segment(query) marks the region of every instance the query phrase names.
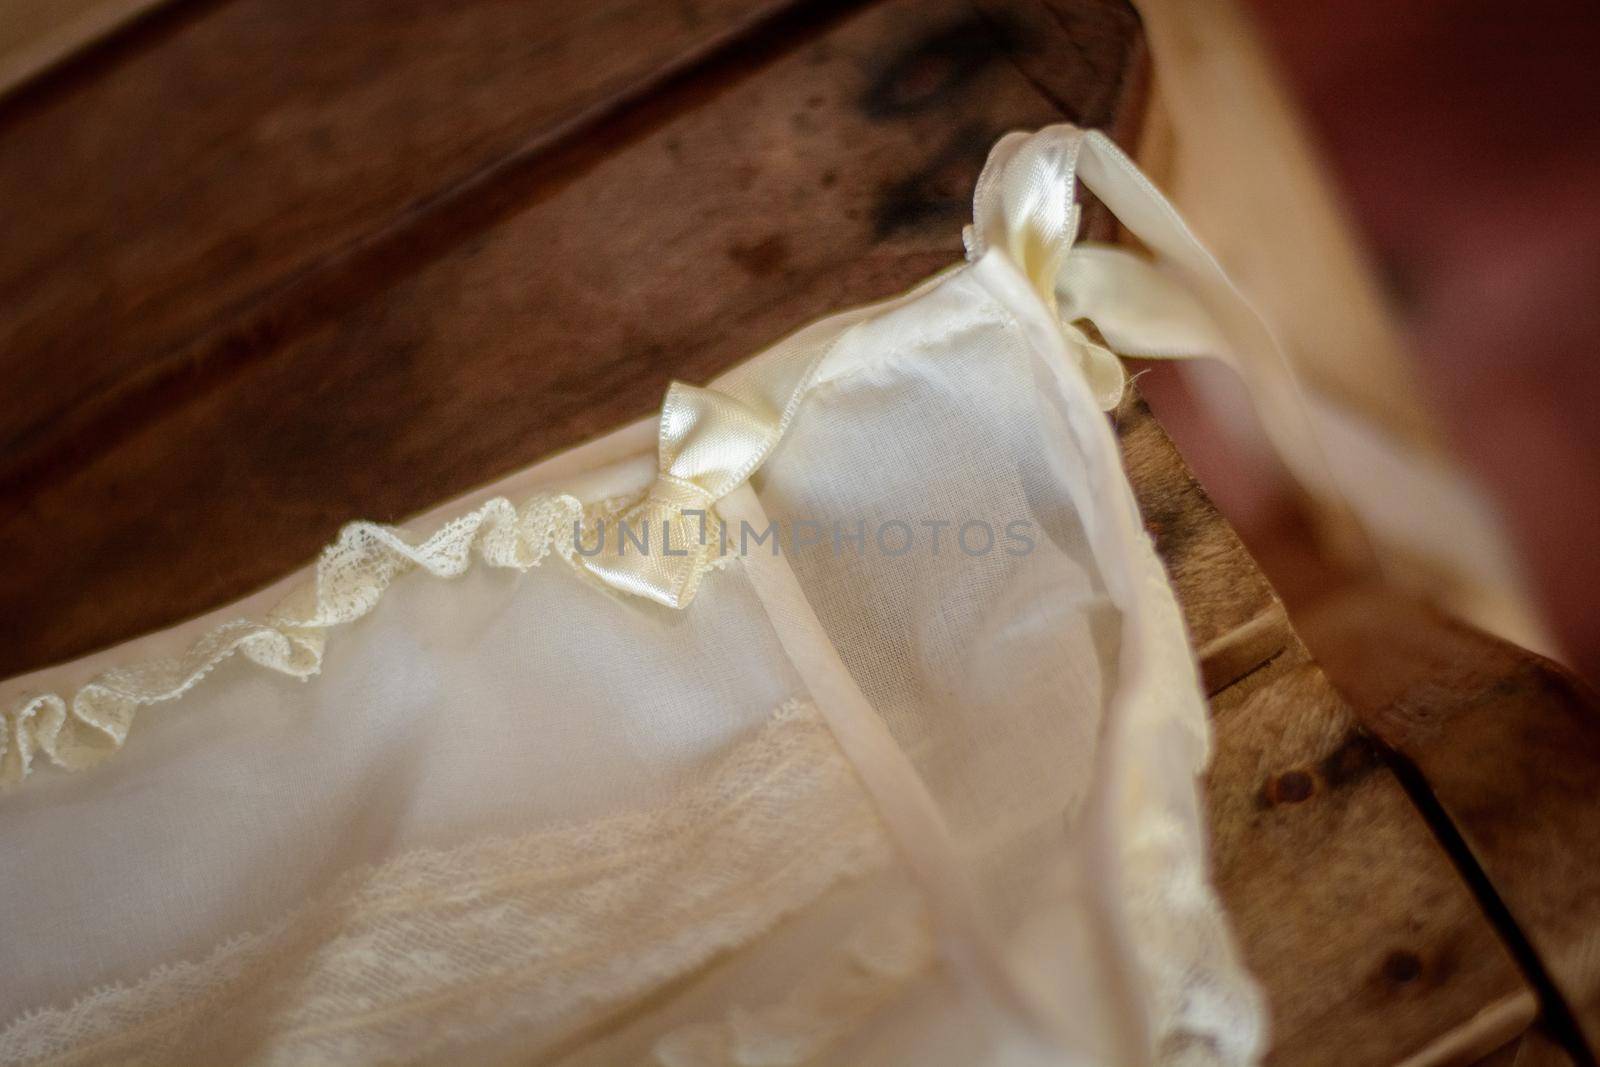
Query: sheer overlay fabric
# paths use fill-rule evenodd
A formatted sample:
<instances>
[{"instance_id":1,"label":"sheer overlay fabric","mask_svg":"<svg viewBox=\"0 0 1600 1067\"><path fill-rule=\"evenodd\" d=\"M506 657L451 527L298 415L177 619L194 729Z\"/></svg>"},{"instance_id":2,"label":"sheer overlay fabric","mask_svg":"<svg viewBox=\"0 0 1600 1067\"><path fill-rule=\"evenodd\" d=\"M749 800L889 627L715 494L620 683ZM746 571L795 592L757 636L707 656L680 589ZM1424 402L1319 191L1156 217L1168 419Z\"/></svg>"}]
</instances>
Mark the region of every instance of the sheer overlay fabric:
<instances>
[{"instance_id":1,"label":"sheer overlay fabric","mask_svg":"<svg viewBox=\"0 0 1600 1067\"><path fill-rule=\"evenodd\" d=\"M0 798L0 930L9 976L0 994L0 1061L31 1064L306 1063L814 1064L1246 1064L1262 1049L1263 1011L1208 882L1198 779L1208 754L1206 707L1171 588L1140 521L1104 410L1123 389L1114 347L1177 354L1239 347L1238 332L1171 211L1103 137L1060 126L1000 142L980 183L968 262L892 301L818 322L702 388L675 385L660 417L624 429L399 528L352 525L312 568L238 606L120 649L6 683L4 776L19 787ZM1075 244L1077 174L1128 221L1157 253L1190 255L1190 275Z\"/></svg>"}]
</instances>

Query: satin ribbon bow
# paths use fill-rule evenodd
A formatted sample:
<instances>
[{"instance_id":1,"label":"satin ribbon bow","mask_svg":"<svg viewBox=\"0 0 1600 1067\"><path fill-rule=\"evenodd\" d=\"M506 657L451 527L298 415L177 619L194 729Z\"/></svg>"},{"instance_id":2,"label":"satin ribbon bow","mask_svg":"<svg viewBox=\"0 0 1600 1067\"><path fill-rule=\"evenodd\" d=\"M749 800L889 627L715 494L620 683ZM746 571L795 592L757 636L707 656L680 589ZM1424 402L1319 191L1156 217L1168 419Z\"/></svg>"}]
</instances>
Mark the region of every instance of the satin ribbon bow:
<instances>
[{"instance_id":1,"label":"satin ribbon bow","mask_svg":"<svg viewBox=\"0 0 1600 1067\"><path fill-rule=\"evenodd\" d=\"M778 420L725 393L676 382L668 389L660 421L657 478L646 497L597 531L600 544L596 553L577 557L582 566L611 586L679 610L691 603L701 576L721 544L721 521L715 511L716 502L744 482L764 460L780 436Z\"/></svg>"}]
</instances>

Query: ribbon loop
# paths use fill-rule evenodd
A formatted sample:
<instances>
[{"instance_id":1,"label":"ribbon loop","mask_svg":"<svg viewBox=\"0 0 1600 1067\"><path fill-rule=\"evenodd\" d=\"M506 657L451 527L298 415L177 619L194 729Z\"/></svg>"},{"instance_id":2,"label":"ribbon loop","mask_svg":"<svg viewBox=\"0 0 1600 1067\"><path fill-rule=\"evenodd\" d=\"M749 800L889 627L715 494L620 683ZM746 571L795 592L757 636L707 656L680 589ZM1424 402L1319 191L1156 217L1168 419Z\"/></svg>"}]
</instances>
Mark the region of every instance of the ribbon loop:
<instances>
[{"instance_id":1,"label":"ribbon loop","mask_svg":"<svg viewBox=\"0 0 1600 1067\"><path fill-rule=\"evenodd\" d=\"M778 420L725 393L675 381L668 390L660 421L657 478L644 499L621 514L610 531L601 526L597 551L579 561L591 573L613 587L680 610L689 604L714 550L721 544L721 521L714 508L717 502L745 481L766 458L780 436Z\"/></svg>"}]
</instances>

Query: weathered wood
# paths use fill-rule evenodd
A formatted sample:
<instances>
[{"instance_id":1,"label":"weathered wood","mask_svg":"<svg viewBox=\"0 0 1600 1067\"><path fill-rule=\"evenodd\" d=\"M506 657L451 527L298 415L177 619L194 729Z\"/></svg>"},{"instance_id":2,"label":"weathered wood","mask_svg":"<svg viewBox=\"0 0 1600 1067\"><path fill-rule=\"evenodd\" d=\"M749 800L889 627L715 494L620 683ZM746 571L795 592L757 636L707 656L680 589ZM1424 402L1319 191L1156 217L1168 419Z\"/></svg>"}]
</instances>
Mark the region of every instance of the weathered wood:
<instances>
[{"instance_id":1,"label":"weathered wood","mask_svg":"<svg viewBox=\"0 0 1600 1067\"><path fill-rule=\"evenodd\" d=\"M97 40L113 33L116 29L160 4L164 0L7 0L4 19L0 19L0 95L6 94L77 52L89 47Z\"/></svg>"},{"instance_id":2,"label":"weathered wood","mask_svg":"<svg viewBox=\"0 0 1600 1067\"><path fill-rule=\"evenodd\" d=\"M1575 1067L1575 1061L1560 1043L1549 1037L1542 1027L1537 1026L1490 1055L1474 1063L1472 1067Z\"/></svg>"},{"instance_id":3,"label":"weathered wood","mask_svg":"<svg viewBox=\"0 0 1600 1067\"><path fill-rule=\"evenodd\" d=\"M1573 1026L1592 1049L1600 1048L1600 848L1600 698L1556 664L1443 617L1424 606L1384 591L1353 591L1322 608L1308 620L1309 640L1368 728L1414 767L1428 803L1478 868L1553 987L1547 1009L1554 1027Z\"/></svg>"},{"instance_id":4,"label":"weathered wood","mask_svg":"<svg viewBox=\"0 0 1600 1067\"><path fill-rule=\"evenodd\" d=\"M1173 582L1208 693L1216 693L1275 657L1296 640L1280 601L1250 555L1200 487L1135 389L1131 387L1115 418L1125 462L1140 511Z\"/></svg>"},{"instance_id":5,"label":"weathered wood","mask_svg":"<svg viewBox=\"0 0 1600 1067\"><path fill-rule=\"evenodd\" d=\"M1248 964L1266 991L1272 1014L1272 1064L1464 1064L1525 1030L1536 1009L1535 997L1392 772L1301 645L1275 595L1231 529L1218 514L1142 401L1132 394L1116 413L1124 459L1145 521L1173 581L1212 696L1216 752L1207 790L1217 883Z\"/></svg>"},{"instance_id":6,"label":"weathered wood","mask_svg":"<svg viewBox=\"0 0 1600 1067\"><path fill-rule=\"evenodd\" d=\"M539 8L481 0L444 4L374 0L234 0L177 5L100 54L0 106L0 203L6 204L7 238L0 249L0 351L7 353L9 401L0 415L0 485L49 469L66 454L104 446L125 421L148 412L149 382L191 373L200 354L187 346L280 286L420 211L439 195L517 152L537 151L587 115L648 91L670 73L788 5L780 0L550 5ZM241 358L238 339L226 358Z\"/></svg>"},{"instance_id":7,"label":"weathered wood","mask_svg":"<svg viewBox=\"0 0 1600 1067\"><path fill-rule=\"evenodd\" d=\"M133 391L128 424L109 446L32 484L0 485L0 549L11 564L0 577L0 673L61 658L182 618L250 590L308 558L344 521L361 516L395 520L656 407L669 378L702 380L811 318L899 290L956 259L973 182L995 136L1061 118L1059 101L1083 98L1109 107L1118 95L1073 57L1088 39L1135 54L1138 24L1124 4L1078 4L1102 23L1095 39L1023 32L1002 13L944 1L885 3L828 23L782 26L583 134L510 163L390 225L355 252L287 279L173 357L185 372ZM49 327L49 336L12 359L18 382L44 374L78 329L15 310L10 334ZM408 153L405 143L378 145L363 165L380 171ZM1025 76L1012 59L1036 51L1055 82ZM185 285L225 264L186 255ZM283 161L255 163L280 177L304 147ZM108 184L98 168L74 179L79 186ZM1111 116L1079 109L1080 120L1104 125ZM138 243L117 245L117 256L140 257ZM148 167L171 168L156 144ZM38 151L16 152L3 137L5 161Z\"/></svg>"},{"instance_id":8,"label":"weathered wood","mask_svg":"<svg viewBox=\"0 0 1600 1067\"><path fill-rule=\"evenodd\" d=\"M1448 1062L1463 1044L1473 1056L1486 1053L1528 1027L1537 1004L1500 941L1373 744L1297 642L1268 665L1214 697L1216 753L1208 788L1217 884L1250 965L1267 990L1273 1018L1272 1064L1338 1065Z\"/></svg>"},{"instance_id":9,"label":"weathered wood","mask_svg":"<svg viewBox=\"0 0 1600 1067\"><path fill-rule=\"evenodd\" d=\"M1128 132L1142 86L1137 19L1113 0L1000 0L696 7L619 3L604 20L566 12L546 30L524 27L525 12L473 3L378 20L371 0L266 9L259 0L205 4L117 47L103 69L76 70L0 111L0 192L25 191L15 245L0 251L0 335L14 400L0 476L0 674L74 654L215 606L301 563L346 519L402 517L656 407L669 378L703 380L813 317L897 291L956 259L977 168L998 133L1066 118ZM1117 419L1137 497L1173 577L1217 707L1218 759L1209 784L1220 884L1247 956L1274 1006L1274 1061L1388 1064L1526 1024L1532 999L1418 817L1301 651L1272 592L1141 404L1130 400ZM599 41L619 53L586 65ZM531 66L540 48L555 49L549 68Z\"/></svg>"}]
</instances>

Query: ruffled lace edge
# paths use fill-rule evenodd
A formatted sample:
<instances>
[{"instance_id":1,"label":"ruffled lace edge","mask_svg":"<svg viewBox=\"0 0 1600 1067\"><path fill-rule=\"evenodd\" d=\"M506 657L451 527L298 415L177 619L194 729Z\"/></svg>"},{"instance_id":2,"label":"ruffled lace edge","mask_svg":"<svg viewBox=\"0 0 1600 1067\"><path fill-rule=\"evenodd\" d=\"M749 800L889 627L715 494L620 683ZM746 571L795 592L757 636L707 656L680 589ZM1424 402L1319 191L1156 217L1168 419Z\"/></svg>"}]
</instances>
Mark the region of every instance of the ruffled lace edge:
<instances>
[{"instance_id":1,"label":"ruffled lace edge","mask_svg":"<svg viewBox=\"0 0 1600 1067\"><path fill-rule=\"evenodd\" d=\"M29 776L40 754L62 770L77 771L101 762L121 748L141 708L181 697L236 653L264 668L304 680L320 672L328 630L368 614L394 579L416 568L440 578L456 578L469 568L475 553L489 566L527 571L554 553L572 563L576 541L567 531L617 509L621 502L608 501L588 506L569 494L544 494L517 507L504 497L494 497L472 511L446 523L415 545L396 527L364 521L349 523L319 557L313 578L286 596L261 620L237 618L207 631L179 655L105 670L67 697L57 693L25 693L0 714L0 789L15 787Z\"/></svg>"}]
</instances>

